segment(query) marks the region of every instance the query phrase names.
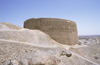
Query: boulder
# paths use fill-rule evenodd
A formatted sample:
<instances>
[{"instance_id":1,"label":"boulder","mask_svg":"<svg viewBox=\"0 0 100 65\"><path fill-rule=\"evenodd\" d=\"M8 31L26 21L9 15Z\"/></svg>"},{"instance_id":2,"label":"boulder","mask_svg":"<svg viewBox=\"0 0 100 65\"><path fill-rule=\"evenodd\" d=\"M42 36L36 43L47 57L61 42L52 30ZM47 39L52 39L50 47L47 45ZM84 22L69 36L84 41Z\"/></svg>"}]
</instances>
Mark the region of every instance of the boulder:
<instances>
[{"instance_id":1,"label":"boulder","mask_svg":"<svg viewBox=\"0 0 100 65\"><path fill-rule=\"evenodd\" d=\"M53 18L36 18L38 19L31 18L33 19L29 19L24 22L24 28L33 29L38 29L48 34L51 38L60 43L67 45L73 45L77 44L78 40L77 29L76 23L72 21L68 20Z\"/></svg>"}]
</instances>

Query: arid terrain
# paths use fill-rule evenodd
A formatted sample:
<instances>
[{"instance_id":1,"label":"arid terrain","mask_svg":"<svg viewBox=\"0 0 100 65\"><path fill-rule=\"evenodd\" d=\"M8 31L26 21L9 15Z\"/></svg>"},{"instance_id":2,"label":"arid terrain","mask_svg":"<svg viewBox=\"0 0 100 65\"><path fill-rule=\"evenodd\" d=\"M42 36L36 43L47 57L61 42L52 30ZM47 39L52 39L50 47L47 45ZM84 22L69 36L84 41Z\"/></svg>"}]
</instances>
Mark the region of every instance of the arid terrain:
<instances>
[{"instance_id":1,"label":"arid terrain","mask_svg":"<svg viewBox=\"0 0 100 65\"><path fill-rule=\"evenodd\" d=\"M54 40L48 35L42 31L38 30L33 30L22 28L18 26L14 25L10 23L8 23L0 22L0 65L100 65L100 37L99 35L95 36L79 36L79 42L75 45L64 45L60 43L59 43Z\"/></svg>"}]
</instances>

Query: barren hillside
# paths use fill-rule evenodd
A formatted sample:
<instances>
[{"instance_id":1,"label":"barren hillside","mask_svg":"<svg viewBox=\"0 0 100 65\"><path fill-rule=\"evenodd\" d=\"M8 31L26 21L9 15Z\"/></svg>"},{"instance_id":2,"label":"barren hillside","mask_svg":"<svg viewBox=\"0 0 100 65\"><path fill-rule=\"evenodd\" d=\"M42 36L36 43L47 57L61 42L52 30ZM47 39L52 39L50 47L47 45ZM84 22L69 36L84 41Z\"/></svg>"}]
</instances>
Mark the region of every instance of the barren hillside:
<instances>
[{"instance_id":1,"label":"barren hillside","mask_svg":"<svg viewBox=\"0 0 100 65\"><path fill-rule=\"evenodd\" d=\"M79 39L80 43L77 44L72 46L68 45L64 45L59 43L52 39L51 38L50 36L43 32L38 30L31 30L19 27L15 25L8 23L0 23L0 65L100 65L100 47L97 46L100 46L100 42L99 44L98 42L94 40L96 39L100 39L96 37L97 38L93 37L92 39L90 36L88 40L84 38L83 40L83 38ZM85 40L86 42L83 41ZM92 43L89 42L91 41Z\"/></svg>"}]
</instances>

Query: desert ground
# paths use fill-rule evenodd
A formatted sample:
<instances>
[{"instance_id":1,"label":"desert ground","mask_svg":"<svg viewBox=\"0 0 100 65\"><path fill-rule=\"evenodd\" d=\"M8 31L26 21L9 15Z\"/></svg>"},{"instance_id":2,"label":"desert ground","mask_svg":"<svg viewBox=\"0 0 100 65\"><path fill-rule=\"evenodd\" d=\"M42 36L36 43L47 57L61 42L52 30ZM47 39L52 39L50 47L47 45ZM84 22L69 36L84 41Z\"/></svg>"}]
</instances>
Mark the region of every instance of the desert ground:
<instances>
[{"instance_id":1,"label":"desert ground","mask_svg":"<svg viewBox=\"0 0 100 65\"><path fill-rule=\"evenodd\" d=\"M14 25L10 23L8 23L0 22L0 65L100 65L100 35L83 36L79 36L79 42L75 45L64 45L53 40L50 36L43 32L39 30L33 30L22 28L18 26Z\"/></svg>"}]
</instances>

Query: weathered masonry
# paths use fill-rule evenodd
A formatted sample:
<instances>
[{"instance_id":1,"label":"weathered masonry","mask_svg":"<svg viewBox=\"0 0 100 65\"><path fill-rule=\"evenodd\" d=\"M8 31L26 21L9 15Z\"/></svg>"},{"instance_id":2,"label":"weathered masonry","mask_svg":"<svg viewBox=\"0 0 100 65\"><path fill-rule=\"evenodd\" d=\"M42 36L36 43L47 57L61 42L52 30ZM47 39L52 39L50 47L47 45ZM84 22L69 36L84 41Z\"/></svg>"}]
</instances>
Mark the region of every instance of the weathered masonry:
<instances>
[{"instance_id":1,"label":"weathered masonry","mask_svg":"<svg viewBox=\"0 0 100 65\"><path fill-rule=\"evenodd\" d=\"M33 19L29 19L24 22L24 28L33 29L37 29L42 31L48 34L51 38L60 43L68 45L75 45L78 41L78 36L76 23L72 21L68 20L53 18L36 18L38 19L31 18Z\"/></svg>"}]
</instances>

